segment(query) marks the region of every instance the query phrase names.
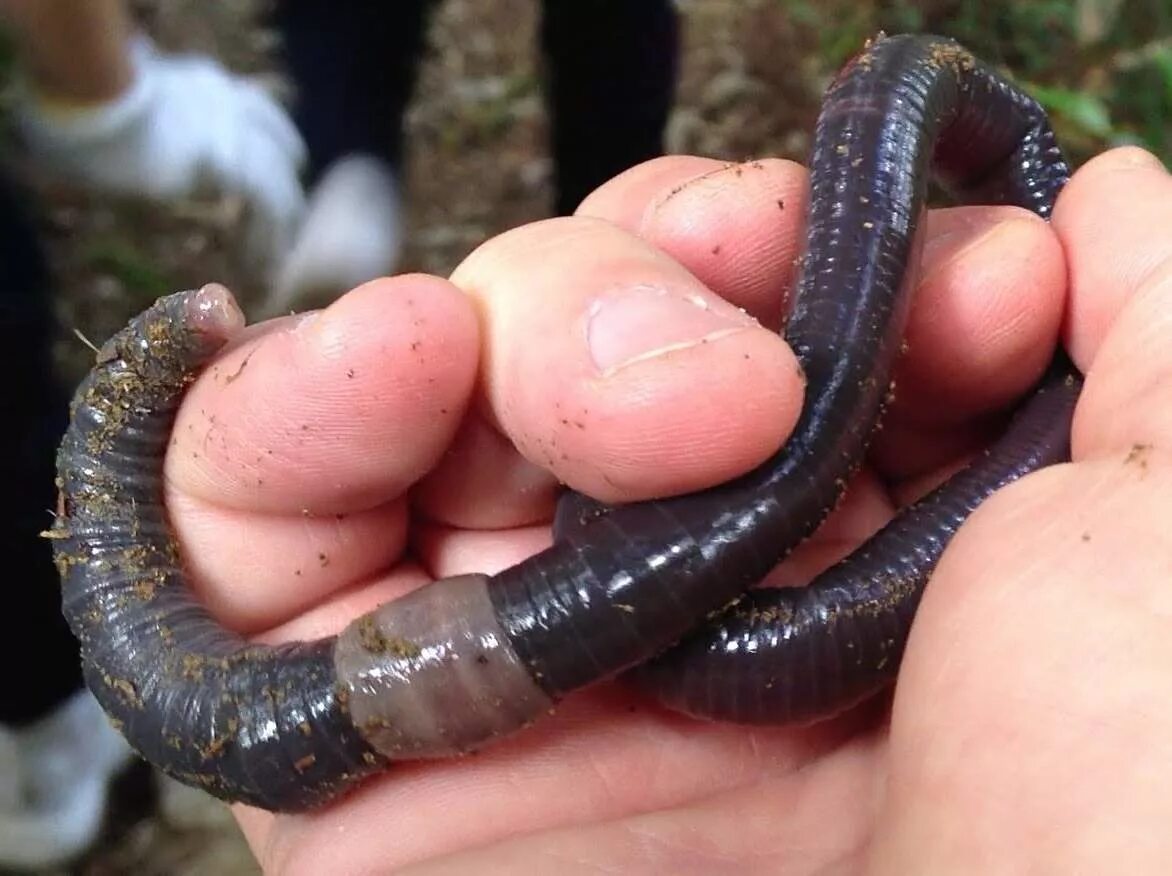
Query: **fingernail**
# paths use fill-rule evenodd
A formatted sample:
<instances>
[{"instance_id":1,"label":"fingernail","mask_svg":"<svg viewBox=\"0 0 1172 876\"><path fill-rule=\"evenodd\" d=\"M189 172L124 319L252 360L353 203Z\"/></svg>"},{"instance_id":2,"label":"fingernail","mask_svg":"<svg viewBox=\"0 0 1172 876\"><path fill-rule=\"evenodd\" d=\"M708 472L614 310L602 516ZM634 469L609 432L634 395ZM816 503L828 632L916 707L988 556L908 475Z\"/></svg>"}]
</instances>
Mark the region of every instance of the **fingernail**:
<instances>
[{"instance_id":1,"label":"fingernail","mask_svg":"<svg viewBox=\"0 0 1172 876\"><path fill-rule=\"evenodd\" d=\"M711 303L700 296L684 294L657 287L635 287L593 302L589 307L586 331L588 347L595 365L604 377L637 362L711 341L758 324L750 315L726 303Z\"/></svg>"}]
</instances>

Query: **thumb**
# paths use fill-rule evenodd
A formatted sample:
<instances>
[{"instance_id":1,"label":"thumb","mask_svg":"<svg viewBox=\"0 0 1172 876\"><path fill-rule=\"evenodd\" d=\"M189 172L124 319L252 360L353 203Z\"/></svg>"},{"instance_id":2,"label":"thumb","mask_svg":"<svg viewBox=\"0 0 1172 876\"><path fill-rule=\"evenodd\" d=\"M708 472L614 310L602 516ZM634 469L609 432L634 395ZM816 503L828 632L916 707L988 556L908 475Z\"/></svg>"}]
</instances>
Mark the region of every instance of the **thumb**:
<instances>
[{"instance_id":1,"label":"thumb","mask_svg":"<svg viewBox=\"0 0 1172 876\"><path fill-rule=\"evenodd\" d=\"M498 237L472 254L456 271L452 279L479 303L486 341L481 367L485 413L530 461L547 468L571 487L606 501L627 501L693 490L726 480L765 460L789 434L800 408L803 385L794 356L779 336L715 294L678 263L630 233L604 221L580 217L538 223Z\"/></svg>"},{"instance_id":2,"label":"thumb","mask_svg":"<svg viewBox=\"0 0 1172 876\"><path fill-rule=\"evenodd\" d=\"M1071 263L1069 333L1074 354L1089 366L1073 430L1073 463L1037 473L996 494L973 515L944 556L920 607L897 689L891 732L891 763L884 817L876 831L875 861L883 872L954 872L978 869L1000 872L1163 872L1171 854L1167 787L1172 778L1172 707L1166 694L1172 649L1167 627L1172 608L1168 580L1172 551L1166 524L1172 512L1172 261L1172 176L1134 151L1115 151L1088 163L1066 187L1055 222Z\"/></svg>"}]
</instances>

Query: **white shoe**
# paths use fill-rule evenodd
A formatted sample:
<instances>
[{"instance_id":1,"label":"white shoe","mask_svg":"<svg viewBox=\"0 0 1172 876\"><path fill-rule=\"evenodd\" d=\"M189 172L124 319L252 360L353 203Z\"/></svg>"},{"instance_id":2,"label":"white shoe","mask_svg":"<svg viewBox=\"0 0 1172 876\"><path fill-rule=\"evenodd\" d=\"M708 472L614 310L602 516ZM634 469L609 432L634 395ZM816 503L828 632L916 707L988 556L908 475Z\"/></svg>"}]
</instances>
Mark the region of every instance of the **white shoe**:
<instances>
[{"instance_id":1,"label":"white shoe","mask_svg":"<svg viewBox=\"0 0 1172 876\"><path fill-rule=\"evenodd\" d=\"M404 237L399 188L391 168L383 161L370 155L357 153L340 159L330 166L310 196L306 217L289 254L279 269L271 292L260 308L259 318L266 318L327 305L347 291L367 281L393 273L401 255Z\"/></svg>"},{"instance_id":2,"label":"white shoe","mask_svg":"<svg viewBox=\"0 0 1172 876\"><path fill-rule=\"evenodd\" d=\"M0 736L0 850L0 866L31 869L59 865L81 855L97 840L104 823L109 787L116 775L132 760L132 750L114 728L88 689L74 695L47 717L29 727L16 730L5 728Z\"/></svg>"}]
</instances>

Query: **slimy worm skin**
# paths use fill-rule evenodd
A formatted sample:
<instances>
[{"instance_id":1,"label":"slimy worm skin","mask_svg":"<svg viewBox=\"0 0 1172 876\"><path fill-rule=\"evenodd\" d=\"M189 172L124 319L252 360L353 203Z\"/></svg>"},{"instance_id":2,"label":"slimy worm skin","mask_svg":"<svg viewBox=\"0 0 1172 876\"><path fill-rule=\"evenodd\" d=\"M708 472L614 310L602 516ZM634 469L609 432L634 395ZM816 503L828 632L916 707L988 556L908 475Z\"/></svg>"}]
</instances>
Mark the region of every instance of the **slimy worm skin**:
<instances>
[{"instance_id":1,"label":"slimy worm skin","mask_svg":"<svg viewBox=\"0 0 1172 876\"><path fill-rule=\"evenodd\" d=\"M163 298L108 342L74 396L70 425L58 454L60 505L51 534L63 587L63 610L81 644L86 681L122 732L142 755L177 778L226 798L270 805L289 799L322 800L348 776L370 771L379 759L351 724L338 693L330 648L324 642L259 648L224 630L189 594L161 499L163 461L182 394L202 368L245 323L228 290L210 285L198 291Z\"/></svg>"},{"instance_id":2,"label":"slimy worm skin","mask_svg":"<svg viewBox=\"0 0 1172 876\"><path fill-rule=\"evenodd\" d=\"M678 642L691 628L757 583L830 513L863 458L886 399L915 281L916 245L933 145L947 175L964 189L1015 198L1029 196L1036 179L1002 180L1051 141L1028 126L1020 94L983 70L954 42L920 37L879 40L832 87L817 131L807 249L786 333L808 380L803 411L787 445L754 472L710 490L660 501L597 509L563 529L552 547L492 577L474 574L439 581L354 620L338 637L272 647L250 644L219 626L190 594L162 500L162 467L174 419L185 390L243 323L229 292L216 285L162 299L109 342L75 396L71 423L57 458L62 505L51 533L63 582L65 614L81 641L86 675L95 694L138 751L170 774L223 798L277 810L302 810L327 802L394 760L448 756L473 749L536 720L565 694L643 663ZM908 69L923 67L927 56L939 74L909 83Z\"/></svg>"},{"instance_id":3,"label":"slimy worm skin","mask_svg":"<svg viewBox=\"0 0 1172 876\"><path fill-rule=\"evenodd\" d=\"M487 598L484 575L446 579L355 620L336 638L271 647L251 644L223 628L191 597L162 503L162 467L176 413L188 384L245 323L229 291L213 285L161 299L102 347L97 363L74 395L71 424L59 451L60 507L51 535L63 584L63 610L81 644L87 683L127 738L144 757L178 779L227 799L275 809L302 809L325 801L386 763L387 756L430 757L454 754L523 724L550 707L550 700L517 660Z\"/></svg>"},{"instance_id":4,"label":"slimy worm skin","mask_svg":"<svg viewBox=\"0 0 1172 876\"><path fill-rule=\"evenodd\" d=\"M972 512L994 492L1036 470L1068 460L1071 422L1083 380L1069 362L1058 360L1037 391L1017 413L1004 435L956 476L902 512L860 548L803 587L752 590L715 623L708 624L661 657L631 670L632 681L667 707L698 717L728 722L769 725L811 723L831 716L880 691L895 680L916 611L929 579L950 541Z\"/></svg>"},{"instance_id":5,"label":"slimy worm skin","mask_svg":"<svg viewBox=\"0 0 1172 876\"><path fill-rule=\"evenodd\" d=\"M859 550L803 588L752 591L727 612L693 633L679 646L631 673L637 685L669 707L699 717L751 724L801 723L829 717L893 682L922 592L951 538L970 513L994 491L1032 471L1068 459L1070 426L1082 380L1062 351L1035 396L1022 407L1005 436L965 470L900 515ZM901 37L877 41L843 71L827 96L823 118L842 111L858 121L852 135L830 151L816 149L811 165L815 198L836 203L842 228L867 223L831 183L852 167L856 150L900 153L904 132L886 120L912 106L929 117L952 117L936 147L936 162L966 198L1016 204L1047 218L1070 173L1043 110L1034 100L976 62L957 45L931 38ZM598 516L600 507L572 499L560 520ZM915 170L909 165L869 185L903 185L902 175ZM987 172L990 142L1010 145Z\"/></svg>"}]
</instances>

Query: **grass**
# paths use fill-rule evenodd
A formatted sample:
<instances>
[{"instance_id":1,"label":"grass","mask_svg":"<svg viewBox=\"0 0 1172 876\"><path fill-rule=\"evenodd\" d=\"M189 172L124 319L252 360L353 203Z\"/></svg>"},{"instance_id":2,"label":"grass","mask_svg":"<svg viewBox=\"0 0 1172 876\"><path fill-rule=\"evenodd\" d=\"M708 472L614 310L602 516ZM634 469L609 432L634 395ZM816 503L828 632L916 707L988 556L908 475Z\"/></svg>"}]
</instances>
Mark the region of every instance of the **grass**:
<instances>
[{"instance_id":1,"label":"grass","mask_svg":"<svg viewBox=\"0 0 1172 876\"><path fill-rule=\"evenodd\" d=\"M817 2L813 0L771 0L781 11L817 36L811 43L831 71L856 50L864 38L877 31L931 31L956 38L987 62L1004 67L1045 105L1064 145L1078 161L1107 147L1131 143L1142 144L1172 164L1172 4L1167 0L942 0L871 2Z\"/></svg>"},{"instance_id":2,"label":"grass","mask_svg":"<svg viewBox=\"0 0 1172 876\"><path fill-rule=\"evenodd\" d=\"M113 277L137 300L151 300L172 290L170 281L166 274L156 266L150 255L135 243L124 236L105 236L89 242L83 249L82 261L91 271Z\"/></svg>"}]
</instances>

